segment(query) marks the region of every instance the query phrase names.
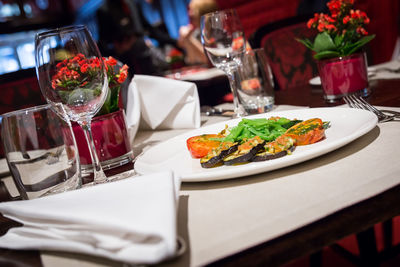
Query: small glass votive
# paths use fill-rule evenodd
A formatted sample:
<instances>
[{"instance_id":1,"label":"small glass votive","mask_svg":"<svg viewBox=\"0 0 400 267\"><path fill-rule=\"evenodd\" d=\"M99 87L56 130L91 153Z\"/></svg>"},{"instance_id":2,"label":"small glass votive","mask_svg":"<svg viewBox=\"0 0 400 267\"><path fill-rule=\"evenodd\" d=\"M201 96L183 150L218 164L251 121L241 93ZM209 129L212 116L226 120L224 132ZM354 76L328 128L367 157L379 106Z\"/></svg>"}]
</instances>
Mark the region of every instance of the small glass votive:
<instances>
[{"instance_id":1,"label":"small glass votive","mask_svg":"<svg viewBox=\"0 0 400 267\"><path fill-rule=\"evenodd\" d=\"M1 133L5 156L12 176L20 195L24 199L32 199L51 194L63 192L76 189L81 187L81 174L80 169L79 156L70 122L65 121L51 109L51 105L49 104L11 112L2 115L2 133Z\"/></svg>"},{"instance_id":2,"label":"small glass votive","mask_svg":"<svg viewBox=\"0 0 400 267\"><path fill-rule=\"evenodd\" d=\"M241 56L241 63L238 68L238 96L240 105L243 107L247 114L255 114L267 112L273 108L274 102L274 86L272 72L267 60L266 55L263 48L261 48L248 51Z\"/></svg>"}]
</instances>

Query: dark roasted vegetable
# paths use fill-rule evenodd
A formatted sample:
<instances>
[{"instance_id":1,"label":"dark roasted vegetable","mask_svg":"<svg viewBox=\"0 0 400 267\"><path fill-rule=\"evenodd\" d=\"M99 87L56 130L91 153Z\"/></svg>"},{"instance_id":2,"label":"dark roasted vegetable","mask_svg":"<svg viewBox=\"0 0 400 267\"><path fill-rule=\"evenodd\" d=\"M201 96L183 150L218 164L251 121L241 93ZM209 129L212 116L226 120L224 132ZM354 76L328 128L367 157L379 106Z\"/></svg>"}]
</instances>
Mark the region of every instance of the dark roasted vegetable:
<instances>
[{"instance_id":1,"label":"dark roasted vegetable","mask_svg":"<svg viewBox=\"0 0 400 267\"><path fill-rule=\"evenodd\" d=\"M242 144L238 146L238 150L233 153L229 155L225 158L223 159L223 163L226 165L232 165L236 164L243 163L250 161L259 150L263 148L265 141L258 136L254 136L256 137L251 138Z\"/></svg>"},{"instance_id":2,"label":"dark roasted vegetable","mask_svg":"<svg viewBox=\"0 0 400 267\"><path fill-rule=\"evenodd\" d=\"M251 161L255 162L269 160L274 159L285 156L291 153L295 148L294 144L296 140L288 136L283 135L283 136L278 137L275 141L265 144L264 149L256 154L251 160Z\"/></svg>"},{"instance_id":3,"label":"dark roasted vegetable","mask_svg":"<svg viewBox=\"0 0 400 267\"><path fill-rule=\"evenodd\" d=\"M211 150L207 155L200 159L201 166L204 168L211 168L216 166L221 165L223 159L228 155L235 152L238 148L238 143L230 142L222 142L219 147L216 148Z\"/></svg>"},{"instance_id":4,"label":"dark roasted vegetable","mask_svg":"<svg viewBox=\"0 0 400 267\"><path fill-rule=\"evenodd\" d=\"M269 153L264 151L256 154L251 160L253 162L257 162L269 160L276 159L287 155L292 153L295 149L295 146L293 146L289 148L289 149L274 153Z\"/></svg>"}]
</instances>

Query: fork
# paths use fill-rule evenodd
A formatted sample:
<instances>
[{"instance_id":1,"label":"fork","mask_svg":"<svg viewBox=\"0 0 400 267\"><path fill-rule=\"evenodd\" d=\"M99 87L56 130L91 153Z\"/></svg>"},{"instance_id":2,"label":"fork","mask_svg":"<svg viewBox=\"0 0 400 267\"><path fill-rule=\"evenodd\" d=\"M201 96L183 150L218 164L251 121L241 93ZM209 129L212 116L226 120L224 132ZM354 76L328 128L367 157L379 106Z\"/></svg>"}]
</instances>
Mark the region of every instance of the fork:
<instances>
[{"instance_id":1,"label":"fork","mask_svg":"<svg viewBox=\"0 0 400 267\"><path fill-rule=\"evenodd\" d=\"M376 108L364 100L361 96L357 96L353 94L352 95L348 95L343 97L344 101L351 107L353 108L357 108L367 110L373 112L378 118L378 122L383 122L390 121L397 117L395 113L389 115Z\"/></svg>"}]
</instances>

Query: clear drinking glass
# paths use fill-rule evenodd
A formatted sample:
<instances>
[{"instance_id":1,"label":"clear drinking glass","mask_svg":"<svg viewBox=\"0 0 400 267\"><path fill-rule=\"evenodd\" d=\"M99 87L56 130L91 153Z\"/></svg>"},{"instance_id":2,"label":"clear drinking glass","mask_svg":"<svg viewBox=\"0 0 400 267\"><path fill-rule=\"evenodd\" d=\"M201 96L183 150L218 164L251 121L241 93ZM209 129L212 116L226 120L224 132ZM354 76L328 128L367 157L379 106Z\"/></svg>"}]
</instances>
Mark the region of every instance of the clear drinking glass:
<instances>
[{"instance_id":1,"label":"clear drinking glass","mask_svg":"<svg viewBox=\"0 0 400 267\"><path fill-rule=\"evenodd\" d=\"M201 40L206 53L208 57L214 66L222 70L227 74L232 92L234 97L234 108L236 116L239 117L247 114L241 105L238 98L238 67L241 63L240 58L242 54L246 51L246 42L242 26L238 16L235 10L230 9L206 14L201 17Z\"/></svg>"},{"instance_id":2,"label":"clear drinking glass","mask_svg":"<svg viewBox=\"0 0 400 267\"><path fill-rule=\"evenodd\" d=\"M35 40L36 64L36 70L41 90L48 103L52 104L54 109L57 110L56 104L61 103L71 121L76 121L82 128L89 146L89 150L92 158L94 174L94 184L108 182L109 180L105 175L99 161L94 144L91 129L91 122L92 118L99 110L102 106L107 96L108 90L108 84L106 71L102 57L96 44L91 35L85 26L70 26L36 34Z\"/></svg>"},{"instance_id":3,"label":"clear drinking glass","mask_svg":"<svg viewBox=\"0 0 400 267\"><path fill-rule=\"evenodd\" d=\"M21 197L24 199L31 199L51 194L63 192L76 189L81 186L81 177L78 151L70 123L66 122L62 119L50 108L50 104L10 112L2 115L2 138L4 150L9 168ZM62 105L58 110L62 112Z\"/></svg>"},{"instance_id":4,"label":"clear drinking glass","mask_svg":"<svg viewBox=\"0 0 400 267\"><path fill-rule=\"evenodd\" d=\"M255 114L267 112L273 108L274 102L274 85L272 72L267 60L267 58L263 48L248 50L241 57L242 64L239 65L239 75L238 98L240 103L248 114Z\"/></svg>"}]
</instances>

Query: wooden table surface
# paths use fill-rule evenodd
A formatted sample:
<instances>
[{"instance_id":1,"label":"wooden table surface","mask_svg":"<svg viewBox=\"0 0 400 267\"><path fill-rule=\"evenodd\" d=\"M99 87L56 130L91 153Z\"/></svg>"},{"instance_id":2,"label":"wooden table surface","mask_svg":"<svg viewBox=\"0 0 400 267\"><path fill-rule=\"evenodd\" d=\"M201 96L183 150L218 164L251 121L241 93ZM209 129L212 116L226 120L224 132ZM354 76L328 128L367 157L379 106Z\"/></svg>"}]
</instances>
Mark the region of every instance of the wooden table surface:
<instances>
[{"instance_id":1,"label":"wooden table surface","mask_svg":"<svg viewBox=\"0 0 400 267\"><path fill-rule=\"evenodd\" d=\"M394 204L388 205L388 203L400 203L400 185L399 185L376 196L346 208L313 223L294 231L216 262L210 265L221 266L278 266L296 258L310 254L317 251L326 246L334 243L347 235L364 231L379 222L385 221L400 214L400 204ZM344 103L340 101L334 104L328 104L324 101L321 88L307 85L285 91L278 91L275 96L276 104L284 104L317 107L333 106ZM395 80L383 80L373 81L370 85L373 93L366 99L374 105L400 107L400 79ZM16 251L4 249L0 249L0 266L42 266L39 251ZM0 216L0 235L5 233L9 228L18 225Z\"/></svg>"}]
</instances>

